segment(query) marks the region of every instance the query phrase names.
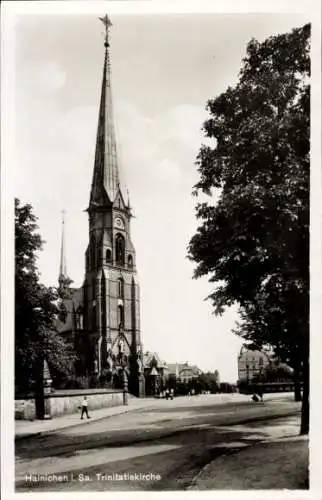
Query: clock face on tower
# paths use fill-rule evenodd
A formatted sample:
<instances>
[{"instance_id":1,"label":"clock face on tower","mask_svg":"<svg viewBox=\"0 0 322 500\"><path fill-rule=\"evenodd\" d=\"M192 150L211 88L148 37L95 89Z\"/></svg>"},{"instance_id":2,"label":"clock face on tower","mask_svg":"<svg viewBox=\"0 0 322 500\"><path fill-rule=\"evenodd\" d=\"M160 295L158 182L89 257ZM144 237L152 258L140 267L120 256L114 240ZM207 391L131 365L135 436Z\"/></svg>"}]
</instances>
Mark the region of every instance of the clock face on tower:
<instances>
[{"instance_id":1,"label":"clock face on tower","mask_svg":"<svg viewBox=\"0 0 322 500\"><path fill-rule=\"evenodd\" d=\"M123 220L119 217L116 217L114 220L114 226L119 229L124 229L124 224Z\"/></svg>"}]
</instances>

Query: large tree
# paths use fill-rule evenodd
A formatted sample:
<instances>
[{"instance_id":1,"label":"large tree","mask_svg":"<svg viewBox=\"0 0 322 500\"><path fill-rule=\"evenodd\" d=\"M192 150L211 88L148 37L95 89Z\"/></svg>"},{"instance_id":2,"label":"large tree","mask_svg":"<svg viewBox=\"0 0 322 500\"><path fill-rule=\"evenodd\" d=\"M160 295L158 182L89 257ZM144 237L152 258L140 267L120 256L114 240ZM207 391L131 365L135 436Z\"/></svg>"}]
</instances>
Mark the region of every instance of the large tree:
<instances>
[{"instance_id":1,"label":"large tree","mask_svg":"<svg viewBox=\"0 0 322 500\"><path fill-rule=\"evenodd\" d=\"M47 288L40 283L37 265L37 253L42 249L43 243L38 233L37 218L33 213L31 204L22 205L17 198L15 204L15 386L17 391L25 391L42 384L42 373L44 360L47 361L52 373L58 375L71 373L75 357L73 350L57 333L55 325L60 313L57 290L51 287Z\"/></svg>"},{"instance_id":2,"label":"large tree","mask_svg":"<svg viewBox=\"0 0 322 500\"><path fill-rule=\"evenodd\" d=\"M213 141L213 147L202 145L197 160L200 179L195 187L194 194L206 193L211 195L214 189L218 190L219 200L216 204L204 202L197 205L196 214L201 223L189 244L189 257L198 264L194 274L196 278L207 275L214 287L209 296L215 307L215 313L220 314L228 307L235 303L239 304L241 316L238 333L256 348L266 344L272 345L277 356L289 363L297 370L302 370L304 382L302 413L302 433L308 432L309 360L309 203L310 133L310 26L306 25L287 34L271 37L262 43L252 39L248 45L238 83L216 98L208 101L207 108L211 115L204 125L206 136Z\"/></svg>"}]
</instances>

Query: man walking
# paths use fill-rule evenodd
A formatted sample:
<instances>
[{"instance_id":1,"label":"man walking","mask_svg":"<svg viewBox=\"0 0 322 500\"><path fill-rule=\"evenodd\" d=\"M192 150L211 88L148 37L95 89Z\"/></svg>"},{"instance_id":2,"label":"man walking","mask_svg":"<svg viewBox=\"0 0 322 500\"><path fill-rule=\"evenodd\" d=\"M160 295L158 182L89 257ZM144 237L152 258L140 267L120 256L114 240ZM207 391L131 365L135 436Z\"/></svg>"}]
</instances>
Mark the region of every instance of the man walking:
<instances>
[{"instance_id":1,"label":"man walking","mask_svg":"<svg viewBox=\"0 0 322 500\"><path fill-rule=\"evenodd\" d=\"M91 418L90 417L88 413L88 403L87 398L85 395L82 403L81 418L82 420L83 418L84 413L86 414L87 418Z\"/></svg>"}]
</instances>

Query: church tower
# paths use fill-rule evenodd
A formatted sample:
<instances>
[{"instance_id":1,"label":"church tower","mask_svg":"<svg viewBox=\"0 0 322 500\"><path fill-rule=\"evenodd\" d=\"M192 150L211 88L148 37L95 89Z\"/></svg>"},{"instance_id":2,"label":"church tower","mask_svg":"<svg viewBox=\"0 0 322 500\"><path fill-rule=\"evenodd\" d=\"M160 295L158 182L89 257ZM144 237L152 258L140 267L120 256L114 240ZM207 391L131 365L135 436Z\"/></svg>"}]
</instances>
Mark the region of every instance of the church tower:
<instances>
[{"instance_id":1,"label":"church tower","mask_svg":"<svg viewBox=\"0 0 322 500\"><path fill-rule=\"evenodd\" d=\"M131 240L130 224L132 215L129 202L125 200L120 184L118 159L112 107L110 58L109 49L109 30L112 23L106 15L102 20L105 26L104 61L93 176L89 205L87 209L89 220L89 242L85 256L86 269L83 289L84 319L84 329L88 337L87 370L99 377L105 377L108 385L122 387L125 378L128 382L129 391L136 395L143 395L144 391L143 357L140 334L140 306L139 287L137 278L135 249Z\"/></svg>"}]
</instances>

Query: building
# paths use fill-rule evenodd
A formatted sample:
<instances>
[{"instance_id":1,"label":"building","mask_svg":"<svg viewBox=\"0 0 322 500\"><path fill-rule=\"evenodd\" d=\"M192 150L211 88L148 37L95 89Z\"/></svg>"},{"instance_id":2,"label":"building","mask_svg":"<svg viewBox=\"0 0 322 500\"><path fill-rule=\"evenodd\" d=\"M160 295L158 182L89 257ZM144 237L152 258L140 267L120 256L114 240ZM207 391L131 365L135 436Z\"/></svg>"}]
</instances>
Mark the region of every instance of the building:
<instances>
[{"instance_id":1,"label":"building","mask_svg":"<svg viewBox=\"0 0 322 500\"><path fill-rule=\"evenodd\" d=\"M264 374L264 370L271 364L271 356L268 351L250 350L243 346L240 351L238 358L238 380L240 381L251 382L255 376Z\"/></svg>"},{"instance_id":2,"label":"building","mask_svg":"<svg viewBox=\"0 0 322 500\"><path fill-rule=\"evenodd\" d=\"M160 392L164 390L166 383L166 379L167 365L159 356L156 352L151 352L147 351L144 355L144 359L143 363L144 365L145 385L146 395L154 396L159 394Z\"/></svg>"},{"instance_id":3,"label":"building","mask_svg":"<svg viewBox=\"0 0 322 500\"><path fill-rule=\"evenodd\" d=\"M182 364L177 363L171 364L167 364L167 367L165 373L167 377L171 376L175 376L177 380L184 383L188 383L189 381L194 380L198 378L202 372L196 365L189 365L187 362Z\"/></svg>"},{"instance_id":4,"label":"building","mask_svg":"<svg viewBox=\"0 0 322 500\"><path fill-rule=\"evenodd\" d=\"M141 396L144 392L143 357L140 330L140 297L136 266L136 253L131 238L131 223L132 213L129 199L125 199L120 181L117 148L114 125L111 86L110 37L109 33L111 22L106 15L102 21L105 27L104 62L93 175L89 203L87 210L89 223L89 242L85 254L85 279L81 289L70 288L70 280L67 274L64 245L64 223L63 230L59 283L66 314L64 321L59 324L59 331L73 340L81 359L77 367L78 375L90 377L92 381L103 380L111 387L119 387L127 384L131 393Z\"/></svg>"}]
</instances>

